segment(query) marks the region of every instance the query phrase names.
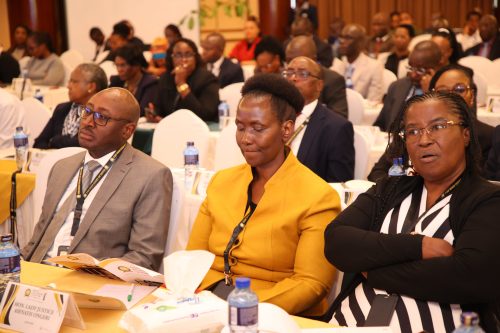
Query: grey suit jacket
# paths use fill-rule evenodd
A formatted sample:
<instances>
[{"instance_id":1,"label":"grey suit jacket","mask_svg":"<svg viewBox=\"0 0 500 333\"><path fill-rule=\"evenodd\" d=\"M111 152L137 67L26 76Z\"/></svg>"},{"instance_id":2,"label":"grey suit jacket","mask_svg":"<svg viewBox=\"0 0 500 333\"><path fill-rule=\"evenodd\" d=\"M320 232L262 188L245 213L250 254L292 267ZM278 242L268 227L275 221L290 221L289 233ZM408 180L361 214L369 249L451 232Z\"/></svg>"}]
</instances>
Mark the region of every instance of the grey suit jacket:
<instances>
[{"instance_id":1,"label":"grey suit jacket","mask_svg":"<svg viewBox=\"0 0 500 333\"><path fill-rule=\"evenodd\" d=\"M87 253L99 259L117 257L147 268L157 270L163 257L169 222L173 182L170 170L162 164L128 145L112 167L86 213L70 246L69 253ZM57 162L51 170L48 180L48 185L39 221L35 228L32 238L22 251L24 258L29 261L54 215L60 200L84 159L85 153L83 152Z\"/></svg>"}]
</instances>

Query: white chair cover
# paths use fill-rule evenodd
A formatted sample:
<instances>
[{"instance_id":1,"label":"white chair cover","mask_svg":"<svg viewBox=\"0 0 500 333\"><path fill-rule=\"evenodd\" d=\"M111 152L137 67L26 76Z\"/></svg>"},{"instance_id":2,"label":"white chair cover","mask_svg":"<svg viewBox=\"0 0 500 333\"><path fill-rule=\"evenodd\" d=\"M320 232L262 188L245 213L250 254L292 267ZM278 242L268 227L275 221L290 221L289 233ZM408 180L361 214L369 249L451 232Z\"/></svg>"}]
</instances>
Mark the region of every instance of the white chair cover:
<instances>
[{"instance_id":1,"label":"white chair cover","mask_svg":"<svg viewBox=\"0 0 500 333\"><path fill-rule=\"evenodd\" d=\"M384 94L386 94L391 83L392 83L397 80L397 78L395 74L391 71L387 69L384 68L383 73L383 90Z\"/></svg>"},{"instance_id":2,"label":"white chair cover","mask_svg":"<svg viewBox=\"0 0 500 333\"><path fill-rule=\"evenodd\" d=\"M361 94L353 89L347 88L346 90L346 94L348 106L348 120L354 125L362 125L364 111L363 98Z\"/></svg>"},{"instance_id":3,"label":"white chair cover","mask_svg":"<svg viewBox=\"0 0 500 333\"><path fill-rule=\"evenodd\" d=\"M478 56L469 56L459 59L459 64L473 69L475 74L478 73L482 75L486 80L486 84L491 85L498 84L499 80L498 76L496 76L494 63L489 59L484 57Z\"/></svg>"},{"instance_id":4,"label":"white chair cover","mask_svg":"<svg viewBox=\"0 0 500 333\"><path fill-rule=\"evenodd\" d=\"M206 123L192 112L185 109L181 109L162 119L158 124L153 135L152 150L151 156L171 168L180 168L184 167L184 161L183 152L188 141L193 141L199 152L200 166L206 168L209 160L208 154L210 131Z\"/></svg>"},{"instance_id":5,"label":"white chair cover","mask_svg":"<svg viewBox=\"0 0 500 333\"><path fill-rule=\"evenodd\" d=\"M151 60L152 56L152 55L151 51L143 51L143 55L146 61L149 62Z\"/></svg>"},{"instance_id":6,"label":"white chair cover","mask_svg":"<svg viewBox=\"0 0 500 333\"><path fill-rule=\"evenodd\" d=\"M255 65L251 64L246 64L241 66L243 71L245 81L249 78L253 76L254 75Z\"/></svg>"},{"instance_id":7,"label":"white chair cover","mask_svg":"<svg viewBox=\"0 0 500 333\"><path fill-rule=\"evenodd\" d=\"M226 168L235 166L246 162L236 142L236 125L233 123L231 123L221 131L220 136L217 142L215 150L215 154L214 169L217 171Z\"/></svg>"},{"instance_id":8,"label":"white chair cover","mask_svg":"<svg viewBox=\"0 0 500 333\"><path fill-rule=\"evenodd\" d=\"M68 88L64 87L60 87L56 89L49 89L45 91L44 92L43 97L44 95L44 100L43 104L47 106L50 109L54 109L57 105L61 103L68 102L69 100L68 92Z\"/></svg>"},{"instance_id":9,"label":"white chair cover","mask_svg":"<svg viewBox=\"0 0 500 333\"><path fill-rule=\"evenodd\" d=\"M238 105L241 98L241 89L245 82L237 82L239 83L234 83L227 86L219 90L220 101L225 101L229 104L230 110L230 116L235 118Z\"/></svg>"},{"instance_id":10,"label":"white chair cover","mask_svg":"<svg viewBox=\"0 0 500 333\"><path fill-rule=\"evenodd\" d=\"M25 112L25 121L29 131L30 135L29 143L31 148L33 145L34 139L38 137L51 117L51 113L48 107L35 98L30 96L29 98L25 98L22 102Z\"/></svg>"},{"instance_id":11,"label":"white chair cover","mask_svg":"<svg viewBox=\"0 0 500 333\"><path fill-rule=\"evenodd\" d=\"M105 72L109 82L111 76L119 74L118 73L116 67L113 61L109 61L109 60L104 62L99 65L104 71Z\"/></svg>"},{"instance_id":12,"label":"white chair cover","mask_svg":"<svg viewBox=\"0 0 500 333\"><path fill-rule=\"evenodd\" d=\"M412 51L416 44L417 44L422 41L430 40L432 36L431 34L422 34L413 38L410 42L408 48L410 52Z\"/></svg>"},{"instance_id":13,"label":"white chair cover","mask_svg":"<svg viewBox=\"0 0 500 333\"><path fill-rule=\"evenodd\" d=\"M474 72L474 75L473 80L477 87L477 103L481 105L482 105L486 104L487 98L487 92L488 84L487 80L484 75L479 72Z\"/></svg>"},{"instance_id":14,"label":"white chair cover","mask_svg":"<svg viewBox=\"0 0 500 333\"><path fill-rule=\"evenodd\" d=\"M94 63L99 64L107 57L110 51L109 50L105 50L105 51L100 52L94 62Z\"/></svg>"},{"instance_id":15,"label":"white chair cover","mask_svg":"<svg viewBox=\"0 0 500 333\"><path fill-rule=\"evenodd\" d=\"M78 51L73 49L70 49L61 54L60 58L64 65L66 65L70 70L70 72L79 65L84 62L84 58L82 54Z\"/></svg>"},{"instance_id":16,"label":"white chair cover","mask_svg":"<svg viewBox=\"0 0 500 333\"><path fill-rule=\"evenodd\" d=\"M27 65L31 58L32 57L26 56L22 58L18 61L20 67L21 73L23 69L25 69Z\"/></svg>"},{"instance_id":17,"label":"white chair cover","mask_svg":"<svg viewBox=\"0 0 500 333\"><path fill-rule=\"evenodd\" d=\"M369 155L370 144L369 140L365 135L362 130L358 129L354 126L354 136L355 158L355 162L354 179L366 179L368 173L367 170L368 157Z\"/></svg>"}]
</instances>

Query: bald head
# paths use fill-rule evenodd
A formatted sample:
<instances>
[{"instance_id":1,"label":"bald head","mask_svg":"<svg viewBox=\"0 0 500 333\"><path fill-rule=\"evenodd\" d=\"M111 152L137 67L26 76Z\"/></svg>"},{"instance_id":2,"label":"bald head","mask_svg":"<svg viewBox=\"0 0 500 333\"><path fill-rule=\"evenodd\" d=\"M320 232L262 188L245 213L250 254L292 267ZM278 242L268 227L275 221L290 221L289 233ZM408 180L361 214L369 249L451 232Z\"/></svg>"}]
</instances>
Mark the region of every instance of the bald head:
<instances>
[{"instance_id":1,"label":"bald head","mask_svg":"<svg viewBox=\"0 0 500 333\"><path fill-rule=\"evenodd\" d=\"M438 69L442 55L439 46L434 42L430 40L418 42L410 55L410 63L414 59L418 58L420 63L419 67L423 67L427 68Z\"/></svg>"},{"instance_id":2,"label":"bald head","mask_svg":"<svg viewBox=\"0 0 500 333\"><path fill-rule=\"evenodd\" d=\"M217 33L210 33L201 43L202 50L201 57L205 63L213 63L222 57L224 52L225 46L225 38L221 34Z\"/></svg>"},{"instance_id":3,"label":"bald head","mask_svg":"<svg viewBox=\"0 0 500 333\"><path fill-rule=\"evenodd\" d=\"M111 102L113 106L113 113L115 113L117 117L124 119L131 120L129 121L137 124L140 116L140 108L139 104L133 94L129 90L122 88L117 87L113 87L102 90L95 95L103 95L107 97Z\"/></svg>"},{"instance_id":4,"label":"bald head","mask_svg":"<svg viewBox=\"0 0 500 333\"><path fill-rule=\"evenodd\" d=\"M349 62L354 61L358 56L364 47L366 35L366 31L364 27L358 24L348 24L343 28L342 33L340 37L340 41L339 50L340 54L348 57Z\"/></svg>"},{"instance_id":5,"label":"bald head","mask_svg":"<svg viewBox=\"0 0 500 333\"><path fill-rule=\"evenodd\" d=\"M389 29L389 15L386 13L380 12L375 14L372 18L371 24L372 26L372 35L375 37L382 37L386 35L388 33Z\"/></svg>"},{"instance_id":6,"label":"bald head","mask_svg":"<svg viewBox=\"0 0 500 333\"><path fill-rule=\"evenodd\" d=\"M323 83L321 66L311 58L301 56L296 58L295 58L288 64L285 76L289 82L295 85L300 92L304 99L306 104L308 104L318 99L324 86Z\"/></svg>"},{"instance_id":7,"label":"bald head","mask_svg":"<svg viewBox=\"0 0 500 333\"><path fill-rule=\"evenodd\" d=\"M288 44L285 52L286 54L286 60L288 64L292 59L303 56L315 60L317 59L317 51L316 46L311 36L297 36L292 39Z\"/></svg>"}]
</instances>

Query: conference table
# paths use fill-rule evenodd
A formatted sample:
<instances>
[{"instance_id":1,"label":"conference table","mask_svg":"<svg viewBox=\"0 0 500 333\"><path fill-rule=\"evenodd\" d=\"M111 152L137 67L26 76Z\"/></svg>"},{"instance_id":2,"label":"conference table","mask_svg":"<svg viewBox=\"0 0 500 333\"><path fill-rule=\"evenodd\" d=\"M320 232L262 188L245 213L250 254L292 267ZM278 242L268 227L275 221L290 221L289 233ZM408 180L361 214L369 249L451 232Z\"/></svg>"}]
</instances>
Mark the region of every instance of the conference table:
<instances>
[{"instance_id":1,"label":"conference table","mask_svg":"<svg viewBox=\"0 0 500 333\"><path fill-rule=\"evenodd\" d=\"M89 293L93 292L101 287L105 284L115 284L122 285L127 283L121 281L117 281L85 273L52 266L21 261L21 283L42 287L46 287L50 284L55 285L57 290ZM118 323L125 312L121 310L108 310L81 308L80 311L86 326L86 331L66 326L61 326L60 333L85 332L91 333L96 332L110 332L117 333L126 331L118 326ZM301 328L322 328L335 327L329 324L304 318L293 316L292 317ZM152 295L148 295L139 304L150 302L154 302L157 298Z\"/></svg>"}]
</instances>

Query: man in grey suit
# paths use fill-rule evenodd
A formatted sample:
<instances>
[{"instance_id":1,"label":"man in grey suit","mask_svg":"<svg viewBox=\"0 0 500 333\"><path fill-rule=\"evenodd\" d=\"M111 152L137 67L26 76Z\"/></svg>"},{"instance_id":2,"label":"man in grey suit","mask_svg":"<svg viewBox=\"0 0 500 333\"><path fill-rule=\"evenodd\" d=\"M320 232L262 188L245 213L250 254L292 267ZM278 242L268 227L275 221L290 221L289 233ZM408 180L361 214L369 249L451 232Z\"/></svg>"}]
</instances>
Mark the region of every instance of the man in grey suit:
<instances>
[{"instance_id":1,"label":"man in grey suit","mask_svg":"<svg viewBox=\"0 0 500 333\"><path fill-rule=\"evenodd\" d=\"M22 251L25 260L36 262L65 253L87 253L99 259L117 257L144 267L157 270L162 260L168 229L172 191L172 175L168 168L127 144L136 127L140 112L139 106L133 95L126 89L118 88L111 88L102 91L93 96L86 105L80 108L81 119L79 134L79 144L88 150L57 162L51 171L40 218L31 240Z\"/></svg>"}]
</instances>

